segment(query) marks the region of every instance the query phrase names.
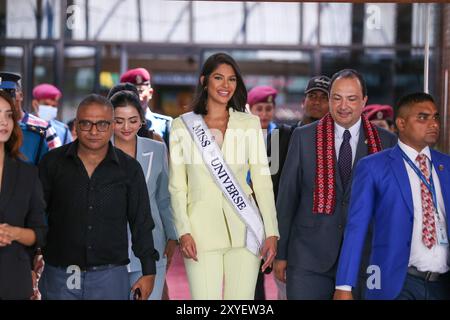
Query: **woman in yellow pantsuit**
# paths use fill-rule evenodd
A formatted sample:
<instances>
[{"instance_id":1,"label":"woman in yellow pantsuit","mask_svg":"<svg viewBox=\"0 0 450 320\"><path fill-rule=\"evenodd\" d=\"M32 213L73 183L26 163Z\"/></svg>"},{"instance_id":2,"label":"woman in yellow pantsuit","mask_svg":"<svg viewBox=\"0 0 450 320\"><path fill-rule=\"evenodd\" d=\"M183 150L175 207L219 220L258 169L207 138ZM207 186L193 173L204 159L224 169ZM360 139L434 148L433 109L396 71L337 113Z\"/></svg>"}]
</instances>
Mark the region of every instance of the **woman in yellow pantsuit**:
<instances>
[{"instance_id":1,"label":"woman in yellow pantsuit","mask_svg":"<svg viewBox=\"0 0 450 320\"><path fill-rule=\"evenodd\" d=\"M248 199L252 198L252 189L246 182L247 175L250 170L252 185L264 224L265 236L260 253L256 255L246 248L246 226L216 183L202 159L201 152L194 143L190 133L180 117L173 121L170 138L170 171L169 188L173 210L175 226L180 237L180 247L184 256L192 299L253 299L261 257L265 260L262 270L270 266L276 254L276 244L279 236L272 185L260 122L257 117L245 112L247 93L237 64L228 54L218 53L208 58L202 69L193 106L194 113L202 116L232 173Z\"/></svg>"}]
</instances>

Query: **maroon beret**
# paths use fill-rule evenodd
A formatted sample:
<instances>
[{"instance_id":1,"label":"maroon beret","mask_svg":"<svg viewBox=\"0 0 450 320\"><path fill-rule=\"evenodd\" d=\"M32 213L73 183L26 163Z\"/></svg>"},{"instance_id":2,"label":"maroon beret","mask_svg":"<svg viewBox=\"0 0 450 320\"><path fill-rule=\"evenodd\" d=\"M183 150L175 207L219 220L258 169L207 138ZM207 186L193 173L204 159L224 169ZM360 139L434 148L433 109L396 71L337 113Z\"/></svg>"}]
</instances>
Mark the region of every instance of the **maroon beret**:
<instances>
[{"instance_id":1,"label":"maroon beret","mask_svg":"<svg viewBox=\"0 0 450 320\"><path fill-rule=\"evenodd\" d=\"M120 82L123 83L128 82L137 85L149 84L151 78L150 74L146 69L142 68L137 68L135 69L131 69L124 73L120 78Z\"/></svg>"},{"instance_id":2,"label":"maroon beret","mask_svg":"<svg viewBox=\"0 0 450 320\"><path fill-rule=\"evenodd\" d=\"M39 100L50 99L55 100L59 99L62 95L61 91L56 87L50 84L40 84L34 88L32 94L33 94L33 98Z\"/></svg>"},{"instance_id":3,"label":"maroon beret","mask_svg":"<svg viewBox=\"0 0 450 320\"><path fill-rule=\"evenodd\" d=\"M382 120L389 119L393 120L394 116L394 111L392 107L388 105L384 105L375 104L371 105L367 105L363 110L363 113L366 115L369 120Z\"/></svg>"},{"instance_id":4,"label":"maroon beret","mask_svg":"<svg viewBox=\"0 0 450 320\"><path fill-rule=\"evenodd\" d=\"M268 86L257 86L250 90L248 94L248 98L247 100L249 105L252 106L255 104L263 102L270 103L275 103L275 99L277 95L277 90L272 87Z\"/></svg>"}]
</instances>

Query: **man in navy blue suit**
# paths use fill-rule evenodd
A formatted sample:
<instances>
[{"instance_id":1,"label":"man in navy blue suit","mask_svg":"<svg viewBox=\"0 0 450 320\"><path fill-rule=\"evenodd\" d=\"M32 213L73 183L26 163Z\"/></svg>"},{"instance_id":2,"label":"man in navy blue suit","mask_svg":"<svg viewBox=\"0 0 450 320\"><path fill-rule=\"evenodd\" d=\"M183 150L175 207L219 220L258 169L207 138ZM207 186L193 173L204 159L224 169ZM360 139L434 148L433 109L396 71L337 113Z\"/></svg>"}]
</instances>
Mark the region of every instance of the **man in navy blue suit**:
<instances>
[{"instance_id":1,"label":"man in navy blue suit","mask_svg":"<svg viewBox=\"0 0 450 320\"><path fill-rule=\"evenodd\" d=\"M404 97L399 101L396 123L399 133L399 142L395 147L364 158L358 163L353 181L351 199L348 220L338 266L335 299L352 299L351 289L356 285L365 235L370 222L373 222L372 250L369 269L372 273L367 282L366 299L450 299L450 275L448 261L449 252L448 237L448 221L446 215L450 210L450 157L430 148L438 141L440 126L439 113L432 97L425 93L414 93Z\"/></svg>"}]
</instances>

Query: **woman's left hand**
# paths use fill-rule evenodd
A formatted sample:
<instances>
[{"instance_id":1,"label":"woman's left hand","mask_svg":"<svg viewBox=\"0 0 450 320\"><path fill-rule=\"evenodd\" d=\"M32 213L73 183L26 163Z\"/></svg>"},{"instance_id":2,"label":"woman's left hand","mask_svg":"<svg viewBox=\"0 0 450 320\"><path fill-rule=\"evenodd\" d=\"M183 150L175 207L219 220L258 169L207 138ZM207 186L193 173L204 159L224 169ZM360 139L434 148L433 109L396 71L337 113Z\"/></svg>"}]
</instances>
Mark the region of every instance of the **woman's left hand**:
<instances>
[{"instance_id":1,"label":"woman's left hand","mask_svg":"<svg viewBox=\"0 0 450 320\"><path fill-rule=\"evenodd\" d=\"M266 238L261 253L260 259L264 259L265 261L262 267L261 268L261 272L264 272L267 268L272 266L272 264L277 252L277 245L278 237L274 236L273 236Z\"/></svg>"}]
</instances>

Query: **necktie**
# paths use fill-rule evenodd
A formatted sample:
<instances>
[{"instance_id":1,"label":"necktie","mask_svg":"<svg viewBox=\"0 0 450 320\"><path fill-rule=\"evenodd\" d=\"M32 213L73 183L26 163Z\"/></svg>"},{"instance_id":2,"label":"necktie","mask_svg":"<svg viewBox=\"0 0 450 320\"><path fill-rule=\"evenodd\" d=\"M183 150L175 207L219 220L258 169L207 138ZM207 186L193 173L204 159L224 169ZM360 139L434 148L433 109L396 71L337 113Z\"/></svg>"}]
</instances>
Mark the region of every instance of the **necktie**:
<instances>
[{"instance_id":1,"label":"necktie","mask_svg":"<svg viewBox=\"0 0 450 320\"><path fill-rule=\"evenodd\" d=\"M349 181L351 176L352 164L352 151L350 143L351 134L350 134L349 130L345 130L343 136L343 141L340 147L338 163L339 171L343 186L344 190L345 190Z\"/></svg>"},{"instance_id":2,"label":"necktie","mask_svg":"<svg viewBox=\"0 0 450 320\"><path fill-rule=\"evenodd\" d=\"M436 244L436 229L434 215L435 209L431 193L425 184L421 180L421 192L422 210L423 214L422 217L422 240L425 246L430 249ZM427 157L423 154L419 154L416 159L418 161L420 170L426 179L429 184L430 174L427 164Z\"/></svg>"}]
</instances>

